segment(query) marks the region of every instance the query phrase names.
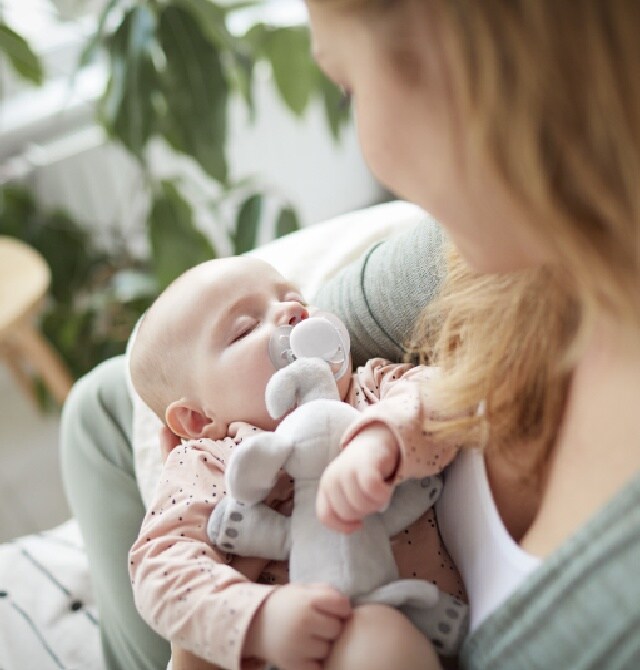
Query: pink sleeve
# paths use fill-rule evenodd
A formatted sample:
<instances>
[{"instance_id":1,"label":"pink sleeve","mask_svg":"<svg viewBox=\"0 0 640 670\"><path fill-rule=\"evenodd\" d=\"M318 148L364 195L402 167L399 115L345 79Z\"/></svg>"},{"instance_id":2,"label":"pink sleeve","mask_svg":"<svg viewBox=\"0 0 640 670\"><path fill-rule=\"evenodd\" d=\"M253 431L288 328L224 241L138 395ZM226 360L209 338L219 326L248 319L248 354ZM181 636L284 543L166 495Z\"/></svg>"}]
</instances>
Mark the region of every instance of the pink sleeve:
<instances>
[{"instance_id":1,"label":"pink sleeve","mask_svg":"<svg viewBox=\"0 0 640 670\"><path fill-rule=\"evenodd\" d=\"M162 636L208 661L230 670L263 666L240 659L245 636L255 612L275 587L255 584L230 566L226 555L212 548L206 533L207 522L216 502L224 496L224 456L234 441L228 439L220 443L201 441L177 447L169 454L153 499L142 524L140 533L130 552L129 567L136 606L147 623Z\"/></svg>"},{"instance_id":2,"label":"pink sleeve","mask_svg":"<svg viewBox=\"0 0 640 670\"><path fill-rule=\"evenodd\" d=\"M437 373L437 369L424 366L412 367L408 365L392 364L382 359L372 359L359 374L359 379L364 388L364 394L370 398L371 404L363 409L361 418L348 429L342 440L343 449L359 433L372 424L383 424L393 433L399 446L400 458L394 478L395 483L413 477L423 477L441 472L454 458L458 450L458 445L432 440L424 428L425 418L424 404L429 381Z\"/></svg>"}]
</instances>

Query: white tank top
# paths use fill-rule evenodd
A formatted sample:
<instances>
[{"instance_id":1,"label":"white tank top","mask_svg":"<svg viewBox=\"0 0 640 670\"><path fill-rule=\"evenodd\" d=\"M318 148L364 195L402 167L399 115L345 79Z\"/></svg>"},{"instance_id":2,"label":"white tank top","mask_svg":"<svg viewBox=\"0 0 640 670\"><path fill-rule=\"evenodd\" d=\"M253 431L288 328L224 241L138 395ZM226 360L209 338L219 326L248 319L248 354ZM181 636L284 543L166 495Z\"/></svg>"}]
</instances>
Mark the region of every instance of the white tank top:
<instances>
[{"instance_id":1,"label":"white tank top","mask_svg":"<svg viewBox=\"0 0 640 670\"><path fill-rule=\"evenodd\" d=\"M463 449L447 470L444 489L437 505L438 522L444 542L460 572L468 593L470 608L470 631L475 630L493 610L497 608L540 563L540 559L525 552L510 536L501 520L490 489L483 457L480 451L473 449Z\"/></svg>"}]
</instances>

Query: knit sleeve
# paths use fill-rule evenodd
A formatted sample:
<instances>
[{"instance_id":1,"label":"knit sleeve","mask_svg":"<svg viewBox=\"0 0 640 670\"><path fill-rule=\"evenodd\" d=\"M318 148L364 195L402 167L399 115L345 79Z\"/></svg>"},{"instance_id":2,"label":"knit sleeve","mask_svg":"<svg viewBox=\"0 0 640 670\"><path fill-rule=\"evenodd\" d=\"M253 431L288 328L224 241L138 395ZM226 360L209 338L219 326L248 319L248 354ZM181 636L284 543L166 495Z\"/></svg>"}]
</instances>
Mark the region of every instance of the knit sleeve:
<instances>
[{"instance_id":1,"label":"knit sleeve","mask_svg":"<svg viewBox=\"0 0 640 670\"><path fill-rule=\"evenodd\" d=\"M344 269L318 291L312 302L320 308L335 313L344 321L351 335L351 349L355 365L363 365L370 357L381 356L393 361L401 361L417 318L423 309L436 294L443 278L445 265L442 258L443 232L435 220L425 215L425 219L407 230L373 246L359 259Z\"/></svg>"}]
</instances>

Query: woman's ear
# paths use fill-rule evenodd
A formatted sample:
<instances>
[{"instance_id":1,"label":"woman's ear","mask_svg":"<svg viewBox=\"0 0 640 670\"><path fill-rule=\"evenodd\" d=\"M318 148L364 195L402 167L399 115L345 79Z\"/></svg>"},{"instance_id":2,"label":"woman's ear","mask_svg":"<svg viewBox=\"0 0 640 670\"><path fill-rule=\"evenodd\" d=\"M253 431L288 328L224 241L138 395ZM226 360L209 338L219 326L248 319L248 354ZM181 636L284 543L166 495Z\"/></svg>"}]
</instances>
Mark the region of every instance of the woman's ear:
<instances>
[{"instance_id":1,"label":"woman's ear","mask_svg":"<svg viewBox=\"0 0 640 670\"><path fill-rule=\"evenodd\" d=\"M215 416L209 416L203 412L200 408L194 407L187 399L183 398L179 400L172 402L167 408L165 415L165 422L172 432L181 437L187 439L196 439L205 437L213 439L222 439L226 434L226 426L219 422Z\"/></svg>"}]
</instances>

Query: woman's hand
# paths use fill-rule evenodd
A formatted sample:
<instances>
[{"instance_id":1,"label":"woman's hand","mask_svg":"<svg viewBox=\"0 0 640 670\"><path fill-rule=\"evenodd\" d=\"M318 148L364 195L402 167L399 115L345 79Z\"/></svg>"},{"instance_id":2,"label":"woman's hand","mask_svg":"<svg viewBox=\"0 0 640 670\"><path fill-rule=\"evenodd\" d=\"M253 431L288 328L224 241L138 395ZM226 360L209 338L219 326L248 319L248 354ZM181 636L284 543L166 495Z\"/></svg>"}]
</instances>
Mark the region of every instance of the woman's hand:
<instances>
[{"instance_id":1,"label":"woman's hand","mask_svg":"<svg viewBox=\"0 0 640 670\"><path fill-rule=\"evenodd\" d=\"M327 467L321 478L316 505L317 514L320 521L333 530L349 534L361 527L363 518L372 513L379 511L387 506L393 492L393 485L388 481L397 468L399 448L394 436L388 428L381 424L374 424L363 429Z\"/></svg>"}]
</instances>

